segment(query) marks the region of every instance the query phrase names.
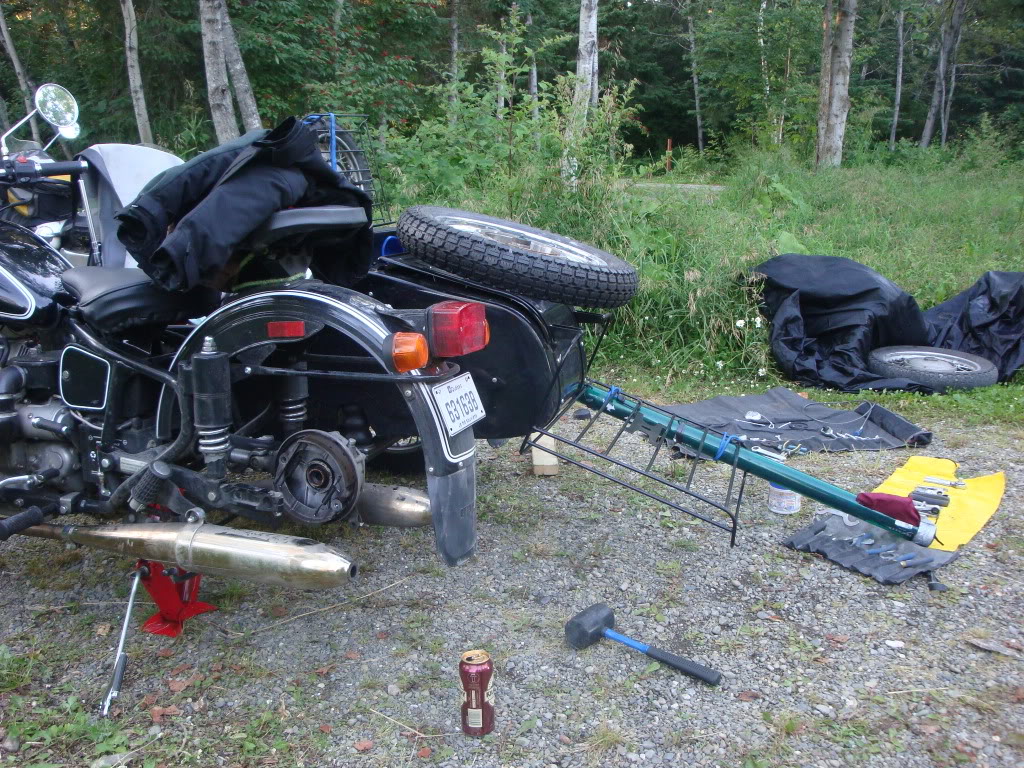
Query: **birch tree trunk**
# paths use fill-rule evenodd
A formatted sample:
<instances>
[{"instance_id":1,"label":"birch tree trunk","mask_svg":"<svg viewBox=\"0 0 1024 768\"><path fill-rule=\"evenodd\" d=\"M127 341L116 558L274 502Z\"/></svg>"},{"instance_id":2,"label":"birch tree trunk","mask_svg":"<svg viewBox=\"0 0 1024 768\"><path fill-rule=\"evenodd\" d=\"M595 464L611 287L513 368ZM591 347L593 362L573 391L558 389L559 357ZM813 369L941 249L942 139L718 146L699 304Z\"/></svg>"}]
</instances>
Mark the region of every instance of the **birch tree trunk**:
<instances>
[{"instance_id":1,"label":"birch tree trunk","mask_svg":"<svg viewBox=\"0 0 1024 768\"><path fill-rule=\"evenodd\" d=\"M579 20L579 37L576 67L576 85L573 101L573 105L576 117L585 124L591 104L596 103L593 97L596 89L597 69L597 36L598 0L581 0Z\"/></svg>"},{"instance_id":2,"label":"birch tree trunk","mask_svg":"<svg viewBox=\"0 0 1024 768\"><path fill-rule=\"evenodd\" d=\"M955 45L959 43L960 31L966 9L966 0L951 0L950 12L942 27L935 72L935 79L931 101L919 144L925 148L929 146L934 135L936 119L940 117L940 113L946 103L947 95L947 70Z\"/></svg>"},{"instance_id":3,"label":"birch tree trunk","mask_svg":"<svg viewBox=\"0 0 1024 768\"><path fill-rule=\"evenodd\" d=\"M687 9L687 27L689 42L691 70L694 98L698 151L702 154L704 150L704 141L703 124L700 99L700 87L698 71L698 55L694 28L691 10L692 0Z\"/></svg>"},{"instance_id":4,"label":"birch tree trunk","mask_svg":"<svg viewBox=\"0 0 1024 768\"><path fill-rule=\"evenodd\" d=\"M456 85L460 78L459 61L460 29L459 22L460 0L449 0L450 15L449 26L449 48L450 52L449 77L451 88L449 95L449 103L455 104L457 97ZM450 122L454 122L454 115L450 115Z\"/></svg>"},{"instance_id":5,"label":"birch tree trunk","mask_svg":"<svg viewBox=\"0 0 1024 768\"><path fill-rule=\"evenodd\" d=\"M243 125L246 131L258 130L263 127L252 88L228 11L227 4L224 0L219 0L222 13L222 25L224 32L224 41L225 61Z\"/></svg>"},{"instance_id":6,"label":"birch tree trunk","mask_svg":"<svg viewBox=\"0 0 1024 768\"><path fill-rule=\"evenodd\" d=\"M896 15L897 31L897 44L896 77L893 113L889 141L889 151L895 151L896 139L902 94L903 78L903 70L905 46L904 28L905 18L905 9L900 9Z\"/></svg>"},{"instance_id":7,"label":"birch tree trunk","mask_svg":"<svg viewBox=\"0 0 1024 768\"><path fill-rule=\"evenodd\" d=\"M760 64L763 86L763 95L766 121L771 122L770 97L770 84L768 70L765 39L765 15L767 4L767 0L760 0L757 22L757 35L760 54Z\"/></svg>"},{"instance_id":8,"label":"birch tree trunk","mask_svg":"<svg viewBox=\"0 0 1024 768\"><path fill-rule=\"evenodd\" d=\"M23 95L26 114L30 113L34 108L32 86L17 54L3 11L2 3L0 3L0 31L6 51L10 59ZM31 132L34 140L41 143L40 135L37 122L34 117L30 122Z\"/></svg>"},{"instance_id":9,"label":"birch tree trunk","mask_svg":"<svg viewBox=\"0 0 1024 768\"><path fill-rule=\"evenodd\" d=\"M781 145L784 138L784 128L788 99L788 91L791 72L792 51L792 47L788 46L787 53L782 92L781 108L777 117L777 123L775 139L775 143Z\"/></svg>"},{"instance_id":10,"label":"birch tree trunk","mask_svg":"<svg viewBox=\"0 0 1024 768\"><path fill-rule=\"evenodd\" d=\"M832 42L829 70L829 105L824 135L818 160L817 167L837 167L841 164L845 131L850 104L849 97L849 84L853 45L854 26L856 17L857 0L839 0L838 18Z\"/></svg>"},{"instance_id":11,"label":"birch tree trunk","mask_svg":"<svg viewBox=\"0 0 1024 768\"><path fill-rule=\"evenodd\" d=\"M830 96L830 83L831 51L834 21L834 15L833 0L826 0L823 10L821 59L819 79L819 98L817 126L815 162L816 167L820 164L828 119Z\"/></svg>"},{"instance_id":12,"label":"birch tree trunk","mask_svg":"<svg viewBox=\"0 0 1024 768\"><path fill-rule=\"evenodd\" d=\"M945 147L947 142L948 127L951 107L956 84L957 65L955 61L951 63L950 82L945 103L942 114L940 147Z\"/></svg>"},{"instance_id":13,"label":"birch tree trunk","mask_svg":"<svg viewBox=\"0 0 1024 768\"><path fill-rule=\"evenodd\" d=\"M125 30L125 51L129 86L140 142L150 144L154 142L148 114L139 60L137 20L134 7L133 0L120 0Z\"/></svg>"},{"instance_id":14,"label":"birch tree trunk","mask_svg":"<svg viewBox=\"0 0 1024 768\"><path fill-rule=\"evenodd\" d=\"M534 121L539 121L538 69L537 68L536 55L531 52L530 63L530 67L528 81L528 93L531 103L531 116ZM530 27L533 23L533 18L532 14L527 14L525 20L525 26Z\"/></svg>"},{"instance_id":15,"label":"birch tree trunk","mask_svg":"<svg viewBox=\"0 0 1024 768\"><path fill-rule=\"evenodd\" d=\"M208 97L213 125L218 143L223 143L238 137L239 133L228 80L224 46L223 14L220 7L221 0L199 0L201 31Z\"/></svg>"}]
</instances>

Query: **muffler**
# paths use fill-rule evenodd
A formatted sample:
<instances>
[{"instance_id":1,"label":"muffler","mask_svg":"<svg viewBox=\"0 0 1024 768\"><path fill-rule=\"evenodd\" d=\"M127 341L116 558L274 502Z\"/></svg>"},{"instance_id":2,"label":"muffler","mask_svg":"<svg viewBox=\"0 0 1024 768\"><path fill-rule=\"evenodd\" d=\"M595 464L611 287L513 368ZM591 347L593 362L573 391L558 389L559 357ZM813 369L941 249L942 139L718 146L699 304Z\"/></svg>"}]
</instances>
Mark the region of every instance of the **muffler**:
<instances>
[{"instance_id":1,"label":"muffler","mask_svg":"<svg viewBox=\"0 0 1024 768\"><path fill-rule=\"evenodd\" d=\"M432 519L429 496L421 491L403 486L366 483L363 488L356 503L356 510L360 520L366 524L399 527L418 527L432 525Z\"/></svg>"},{"instance_id":2,"label":"muffler","mask_svg":"<svg viewBox=\"0 0 1024 768\"><path fill-rule=\"evenodd\" d=\"M21 532L26 535L70 542L127 556L176 565L189 572L236 578L295 589L320 589L341 586L356 575L357 567L348 557L329 546L311 539L266 532L231 528L200 522L196 523L154 523L89 526L38 524Z\"/></svg>"}]
</instances>

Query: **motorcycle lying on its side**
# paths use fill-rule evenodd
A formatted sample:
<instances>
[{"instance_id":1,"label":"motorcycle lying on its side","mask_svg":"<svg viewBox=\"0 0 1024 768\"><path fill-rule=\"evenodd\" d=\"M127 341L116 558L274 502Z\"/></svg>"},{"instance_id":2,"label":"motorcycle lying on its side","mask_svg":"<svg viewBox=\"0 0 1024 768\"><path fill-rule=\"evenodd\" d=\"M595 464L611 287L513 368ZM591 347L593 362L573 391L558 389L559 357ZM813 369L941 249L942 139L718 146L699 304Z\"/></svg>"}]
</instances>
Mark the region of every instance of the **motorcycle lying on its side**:
<instances>
[{"instance_id":1,"label":"motorcycle lying on its side","mask_svg":"<svg viewBox=\"0 0 1024 768\"><path fill-rule=\"evenodd\" d=\"M10 220L0 223L0 503L17 511L0 522L0 540L19 533L106 549L168 566L179 583L195 574L225 575L302 589L343 585L357 570L350 557L312 540L217 525L210 520L247 519L273 528L288 520L312 526L347 520L378 524L433 525L438 554L450 566L466 560L475 547L475 438L518 438L547 423L575 396L586 366L582 327L608 318L573 306L610 307L626 303L637 289L636 273L629 265L602 251L560 236L470 212L422 206L405 211L397 226L376 228L377 257L367 276L351 287L330 283L323 244L370 223L362 207L326 206L281 210L240 245L239 259L266 258L291 267L296 280L227 296L206 288L167 293L132 263L117 238L113 215L158 172L181 161L147 146L96 145L71 162L56 162L29 152L6 152L8 133L0 139L4 152L0 182L30 191L61 177L76 192L58 250L32 230ZM367 467L410 445L422 459L427 492L367 483ZM36 112L69 135L79 111L72 95L49 83L36 94ZM74 227L88 234L88 256L77 264L65 254ZM118 522L61 526L60 518L75 513ZM148 570L153 580L167 569Z\"/></svg>"}]
</instances>

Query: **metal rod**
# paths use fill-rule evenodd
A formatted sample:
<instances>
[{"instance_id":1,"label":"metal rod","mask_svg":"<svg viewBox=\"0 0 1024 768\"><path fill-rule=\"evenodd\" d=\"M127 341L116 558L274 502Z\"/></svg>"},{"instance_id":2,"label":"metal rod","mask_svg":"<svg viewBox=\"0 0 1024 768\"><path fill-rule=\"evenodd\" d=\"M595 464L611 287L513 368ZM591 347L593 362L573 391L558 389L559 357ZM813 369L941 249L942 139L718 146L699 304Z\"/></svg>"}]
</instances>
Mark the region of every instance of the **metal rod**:
<instances>
[{"instance_id":1,"label":"metal rod","mask_svg":"<svg viewBox=\"0 0 1024 768\"><path fill-rule=\"evenodd\" d=\"M855 494L769 458L764 457L725 439L724 436L682 422L677 426L672 426L672 415L648 403L642 403L639 416L653 427L660 427L668 438L684 444L697 453L728 464L817 501L926 547L934 538L934 524L923 519L920 526L912 526L857 503ZM590 380L578 397L579 402L589 407L602 410L615 418L628 419L636 412L635 405L643 401L620 394L617 398L608 398L610 388Z\"/></svg>"},{"instance_id":2,"label":"metal rod","mask_svg":"<svg viewBox=\"0 0 1024 768\"><path fill-rule=\"evenodd\" d=\"M123 652L138 587L142 574L142 569L138 568L135 572L128 600L127 607L115 655L115 661L110 686L102 704L101 716L107 717L113 700L119 696L127 661L127 655Z\"/></svg>"}]
</instances>

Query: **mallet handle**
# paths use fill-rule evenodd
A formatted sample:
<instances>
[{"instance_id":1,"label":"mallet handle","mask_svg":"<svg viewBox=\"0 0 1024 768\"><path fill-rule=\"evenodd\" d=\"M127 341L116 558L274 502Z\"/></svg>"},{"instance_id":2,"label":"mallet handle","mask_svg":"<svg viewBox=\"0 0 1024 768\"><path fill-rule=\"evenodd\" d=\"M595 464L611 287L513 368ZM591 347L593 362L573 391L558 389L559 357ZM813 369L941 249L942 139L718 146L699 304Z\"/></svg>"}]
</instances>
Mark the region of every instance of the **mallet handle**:
<instances>
[{"instance_id":1,"label":"mallet handle","mask_svg":"<svg viewBox=\"0 0 1024 768\"><path fill-rule=\"evenodd\" d=\"M711 685L719 685L723 674L694 661L657 648L649 647L646 653L649 657L674 668L690 676L703 681Z\"/></svg>"},{"instance_id":2,"label":"mallet handle","mask_svg":"<svg viewBox=\"0 0 1024 768\"><path fill-rule=\"evenodd\" d=\"M688 675L712 685L718 685L722 677L721 673L698 663L677 655L645 644L606 628L602 632L606 638L614 640L643 653L656 660Z\"/></svg>"}]
</instances>

